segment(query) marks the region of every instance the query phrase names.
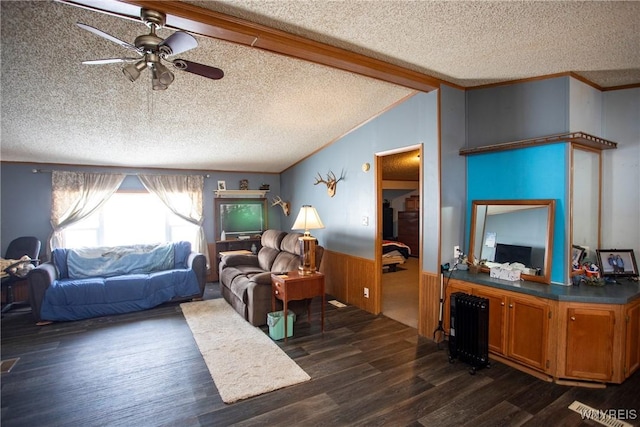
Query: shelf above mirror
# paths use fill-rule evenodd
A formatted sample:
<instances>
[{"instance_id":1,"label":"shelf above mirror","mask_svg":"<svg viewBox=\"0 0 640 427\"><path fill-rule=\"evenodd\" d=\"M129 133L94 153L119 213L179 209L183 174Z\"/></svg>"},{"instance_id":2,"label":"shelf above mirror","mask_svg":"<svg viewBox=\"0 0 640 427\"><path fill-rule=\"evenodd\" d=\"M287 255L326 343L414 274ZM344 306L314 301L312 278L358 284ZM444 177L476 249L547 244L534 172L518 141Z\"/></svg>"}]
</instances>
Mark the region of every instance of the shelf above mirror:
<instances>
[{"instance_id":1,"label":"shelf above mirror","mask_svg":"<svg viewBox=\"0 0 640 427\"><path fill-rule=\"evenodd\" d=\"M266 194L270 190L214 190L215 197L226 198L246 198L259 197L264 198Z\"/></svg>"}]
</instances>

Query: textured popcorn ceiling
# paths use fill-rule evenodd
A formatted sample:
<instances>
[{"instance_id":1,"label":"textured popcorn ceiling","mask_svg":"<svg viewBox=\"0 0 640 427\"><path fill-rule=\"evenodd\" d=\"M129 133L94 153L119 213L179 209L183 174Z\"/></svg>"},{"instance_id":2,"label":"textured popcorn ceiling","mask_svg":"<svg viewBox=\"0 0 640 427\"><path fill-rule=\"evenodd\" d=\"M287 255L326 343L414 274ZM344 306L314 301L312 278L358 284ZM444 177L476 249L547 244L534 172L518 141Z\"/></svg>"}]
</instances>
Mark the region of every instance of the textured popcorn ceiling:
<instances>
[{"instance_id":1,"label":"textured popcorn ceiling","mask_svg":"<svg viewBox=\"0 0 640 427\"><path fill-rule=\"evenodd\" d=\"M248 47L198 36L199 47L178 57L222 68L226 76L218 82L178 71L174 82L166 92L152 92L148 70L134 84L124 78L119 64L96 66L81 65L82 60L128 56L127 50L76 27L76 21L87 23L130 43L147 29L143 24L54 2L1 1L2 109L1 160L10 161L121 166L280 172L413 93L411 89ZM603 87L640 83L640 2L531 2L315 1L269 1L189 2L201 6L390 62L466 87L488 83L572 71ZM165 38L173 31L161 30L158 35Z\"/></svg>"}]
</instances>

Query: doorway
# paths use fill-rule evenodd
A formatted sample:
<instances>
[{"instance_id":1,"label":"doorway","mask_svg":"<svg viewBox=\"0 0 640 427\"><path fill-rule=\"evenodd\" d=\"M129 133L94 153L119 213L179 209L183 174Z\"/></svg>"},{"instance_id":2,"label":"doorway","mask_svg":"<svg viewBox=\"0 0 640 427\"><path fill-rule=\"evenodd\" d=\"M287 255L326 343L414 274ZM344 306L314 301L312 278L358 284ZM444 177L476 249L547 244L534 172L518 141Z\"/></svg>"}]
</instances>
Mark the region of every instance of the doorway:
<instances>
[{"instance_id":1,"label":"doorway","mask_svg":"<svg viewBox=\"0 0 640 427\"><path fill-rule=\"evenodd\" d=\"M380 278L381 314L417 329L419 320L419 288L421 269L420 256L422 212L421 181L422 169L421 146L413 146L379 154L378 166L379 199L378 208L382 212L377 216L383 220L379 232L382 248L378 265L382 267Z\"/></svg>"}]
</instances>

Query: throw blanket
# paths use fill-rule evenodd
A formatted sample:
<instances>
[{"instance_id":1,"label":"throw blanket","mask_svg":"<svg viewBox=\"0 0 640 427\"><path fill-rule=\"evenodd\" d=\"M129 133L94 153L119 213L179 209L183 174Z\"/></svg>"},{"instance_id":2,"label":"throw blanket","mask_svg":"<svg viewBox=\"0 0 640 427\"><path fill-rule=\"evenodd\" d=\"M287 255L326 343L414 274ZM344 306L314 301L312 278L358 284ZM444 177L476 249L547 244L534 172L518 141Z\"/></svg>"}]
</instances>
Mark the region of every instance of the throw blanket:
<instances>
[{"instance_id":1,"label":"throw blanket","mask_svg":"<svg viewBox=\"0 0 640 427\"><path fill-rule=\"evenodd\" d=\"M173 245L169 243L160 245L137 245L125 246L69 249L67 255L68 278L77 279L95 277L111 277L129 274L146 273L173 269L175 264Z\"/></svg>"},{"instance_id":2,"label":"throw blanket","mask_svg":"<svg viewBox=\"0 0 640 427\"><path fill-rule=\"evenodd\" d=\"M20 277L25 277L30 270L34 268L34 266L31 262L32 260L26 254L18 260L12 259L8 259L0 258L0 277L4 278L10 275L14 275Z\"/></svg>"}]
</instances>

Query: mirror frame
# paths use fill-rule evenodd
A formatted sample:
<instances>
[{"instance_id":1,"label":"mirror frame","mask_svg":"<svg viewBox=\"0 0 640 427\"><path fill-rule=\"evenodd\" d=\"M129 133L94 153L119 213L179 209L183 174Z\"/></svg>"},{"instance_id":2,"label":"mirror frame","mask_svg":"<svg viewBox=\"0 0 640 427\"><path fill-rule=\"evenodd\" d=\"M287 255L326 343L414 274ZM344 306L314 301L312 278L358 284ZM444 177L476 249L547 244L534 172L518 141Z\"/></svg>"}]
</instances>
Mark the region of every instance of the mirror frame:
<instances>
[{"instance_id":1,"label":"mirror frame","mask_svg":"<svg viewBox=\"0 0 640 427\"><path fill-rule=\"evenodd\" d=\"M553 229L555 222L555 200L551 199L521 199L517 200L472 200L471 214L469 251L468 255L469 259L480 259L480 257L475 257L474 251L476 230L477 210L479 206L498 205L505 206L509 205L522 206L537 206L546 207L548 212L547 219L547 228L546 245L544 259L544 267L540 275L534 275L522 274L521 278L525 280L539 282L549 284L551 280L551 267L553 251ZM489 268L482 266L481 271L487 273L489 272Z\"/></svg>"}]
</instances>

